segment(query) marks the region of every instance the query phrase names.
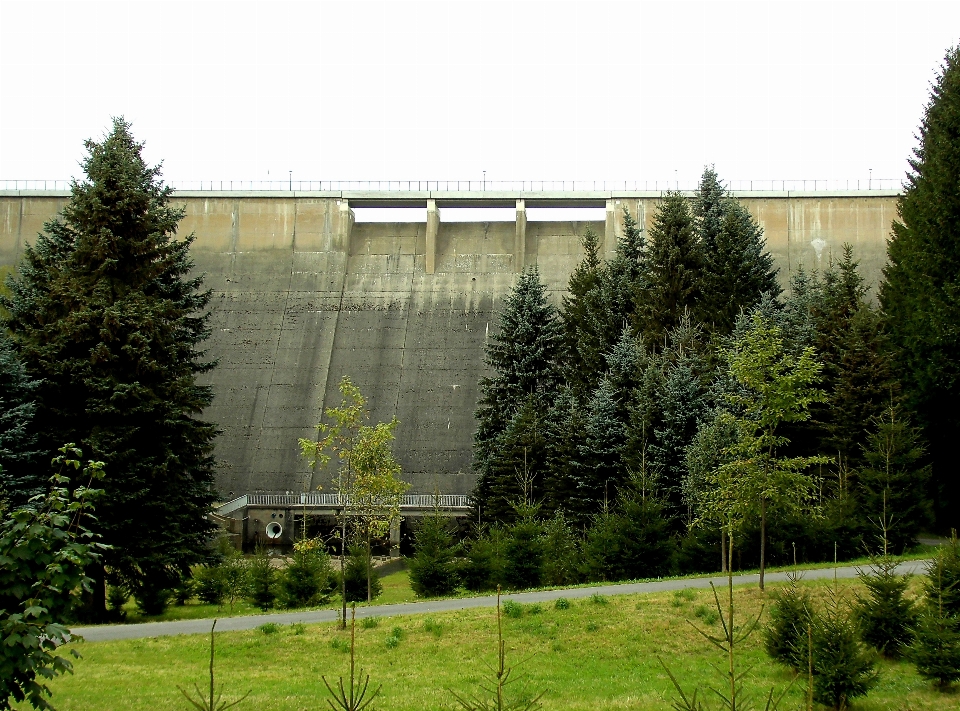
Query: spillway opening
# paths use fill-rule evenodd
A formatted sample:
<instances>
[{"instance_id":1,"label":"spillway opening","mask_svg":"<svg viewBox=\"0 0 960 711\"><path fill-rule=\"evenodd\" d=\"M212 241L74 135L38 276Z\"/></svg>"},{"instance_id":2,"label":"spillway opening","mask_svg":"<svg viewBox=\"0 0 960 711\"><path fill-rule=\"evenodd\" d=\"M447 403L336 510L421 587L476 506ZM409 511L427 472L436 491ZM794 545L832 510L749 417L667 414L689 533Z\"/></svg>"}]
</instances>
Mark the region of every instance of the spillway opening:
<instances>
[{"instance_id":1,"label":"spillway opening","mask_svg":"<svg viewBox=\"0 0 960 711\"><path fill-rule=\"evenodd\" d=\"M599 207L546 208L527 207L527 222L605 222L606 214L605 208Z\"/></svg>"},{"instance_id":2,"label":"spillway opening","mask_svg":"<svg viewBox=\"0 0 960 711\"><path fill-rule=\"evenodd\" d=\"M382 208L358 207L353 209L355 223L427 223L427 212L426 207L392 207Z\"/></svg>"}]
</instances>

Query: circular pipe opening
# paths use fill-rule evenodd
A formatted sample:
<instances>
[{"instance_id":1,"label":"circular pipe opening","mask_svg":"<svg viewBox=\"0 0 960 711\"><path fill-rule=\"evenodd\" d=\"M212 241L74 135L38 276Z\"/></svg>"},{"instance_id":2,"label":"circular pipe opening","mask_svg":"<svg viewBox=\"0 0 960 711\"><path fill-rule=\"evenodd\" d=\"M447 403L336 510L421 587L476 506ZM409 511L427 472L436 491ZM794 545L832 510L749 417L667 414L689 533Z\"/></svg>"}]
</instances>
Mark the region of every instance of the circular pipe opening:
<instances>
[{"instance_id":1,"label":"circular pipe opening","mask_svg":"<svg viewBox=\"0 0 960 711\"><path fill-rule=\"evenodd\" d=\"M278 523L272 522L267 525L266 530L266 534L269 539L276 539L280 537L282 533L282 526Z\"/></svg>"}]
</instances>

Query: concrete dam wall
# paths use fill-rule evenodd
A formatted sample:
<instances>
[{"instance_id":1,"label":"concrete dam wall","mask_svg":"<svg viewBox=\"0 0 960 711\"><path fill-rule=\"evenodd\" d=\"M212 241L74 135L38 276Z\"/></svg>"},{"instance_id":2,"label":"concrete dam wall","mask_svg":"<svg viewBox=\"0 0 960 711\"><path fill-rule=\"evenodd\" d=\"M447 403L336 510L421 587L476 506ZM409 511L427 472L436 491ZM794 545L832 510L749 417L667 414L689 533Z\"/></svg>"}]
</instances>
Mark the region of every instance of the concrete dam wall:
<instances>
[{"instance_id":1,"label":"concrete dam wall","mask_svg":"<svg viewBox=\"0 0 960 711\"><path fill-rule=\"evenodd\" d=\"M478 380L483 373L484 344L496 326L496 312L523 266L536 265L558 305L570 273L582 256L579 238L589 226L600 236L606 252L611 253L621 230L624 205L648 227L660 195L652 193L298 193L180 192L174 198L187 209L179 233L196 233L192 257L212 292L210 354L220 366L205 377L216 395L205 416L223 429L217 442L218 486L224 499L256 491L330 490L329 473L312 471L298 455L297 438L312 436L323 407L339 405L338 381L348 374L366 395L373 420L400 419L395 450L412 492L462 494L472 489L471 451ZM886 243L896 211L896 192L861 191L846 193L745 193L738 195L762 226L784 283L800 263L808 270L826 265L845 241L852 244L869 284L877 285L886 256ZM68 193L0 192L0 265L16 264L24 248L67 201ZM428 207L425 223L356 222L353 207ZM509 207L516 210L515 222L443 223L444 207ZM603 207L596 222L528 222L527 207Z\"/></svg>"}]
</instances>

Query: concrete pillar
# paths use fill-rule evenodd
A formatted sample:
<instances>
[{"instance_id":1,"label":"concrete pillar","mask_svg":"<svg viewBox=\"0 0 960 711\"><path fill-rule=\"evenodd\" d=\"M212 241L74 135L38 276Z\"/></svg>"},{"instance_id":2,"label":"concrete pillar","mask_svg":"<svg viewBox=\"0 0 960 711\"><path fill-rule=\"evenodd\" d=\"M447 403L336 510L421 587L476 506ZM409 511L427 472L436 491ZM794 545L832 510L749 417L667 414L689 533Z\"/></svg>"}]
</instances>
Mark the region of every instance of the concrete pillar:
<instances>
[{"instance_id":1,"label":"concrete pillar","mask_svg":"<svg viewBox=\"0 0 960 711\"><path fill-rule=\"evenodd\" d=\"M390 558L396 558L400 556L400 519L396 519L391 522L390 531Z\"/></svg>"},{"instance_id":2,"label":"concrete pillar","mask_svg":"<svg viewBox=\"0 0 960 711\"><path fill-rule=\"evenodd\" d=\"M616 251L617 234L616 225L617 213L615 200L610 199L606 201L605 222L605 231L603 247L606 257Z\"/></svg>"},{"instance_id":3,"label":"concrete pillar","mask_svg":"<svg viewBox=\"0 0 960 711\"><path fill-rule=\"evenodd\" d=\"M525 241L527 220L525 206L525 200L520 199L516 201L516 228L514 253L515 257L515 270L518 274L523 271L525 267Z\"/></svg>"},{"instance_id":4,"label":"concrete pillar","mask_svg":"<svg viewBox=\"0 0 960 711\"><path fill-rule=\"evenodd\" d=\"M434 199L427 199L427 226L426 237L425 270L427 274L435 274L436 247L437 237L440 224L440 212Z\"/></svg>"},{"instance_id":5,"label":"concrete pillar","mask_svg":"<svg viewBox=\"0 0 960 711\"><path fill-rule=\"evenodd\" d=\"M348 200L344 199L340 201L339 210L339 227L338 238L339 246L348 256L350 252L350 243L352 230L355 220L355 212L350 208Z\"/></svg>"}]
</instances>

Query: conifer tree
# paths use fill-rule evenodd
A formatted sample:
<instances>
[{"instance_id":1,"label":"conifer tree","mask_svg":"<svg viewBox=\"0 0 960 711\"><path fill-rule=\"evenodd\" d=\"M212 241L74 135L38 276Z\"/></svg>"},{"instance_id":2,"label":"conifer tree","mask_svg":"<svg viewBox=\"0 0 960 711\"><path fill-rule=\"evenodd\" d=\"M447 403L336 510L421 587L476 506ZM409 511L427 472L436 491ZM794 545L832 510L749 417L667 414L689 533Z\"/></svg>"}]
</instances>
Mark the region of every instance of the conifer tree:
<instances>
[{"instance_id":1,"label":"conifer tree","mask_svg":"<svg viewBox=\"0 0 960 711\"><path fill-rule=\"evenodd\" d=\"M726 210L727 192L720 179L713 165L705 167L698 186L697 194L693 202L693 214L703 250L707 254L714 252L721 232Z\"/></svg>"},{"instance_id":2,"label":"conifer tree","mask_svg":"<svg viewBox=\"0 0 960 711\"><path fill-rule=\"evenodd\" d=\"M185 211L170 205L171 190L160 181L160 168L147 166L125 120L118 118L102 142L86 141L87 155L82 164L87 179L71 183L71 197L59 217L47 223L33 245L27 248L8 302L8 325L30 378L38 379L36 425L42 447L49 451L65 442L77 442L88 455L107 464L95 531L109 547L102 558L113 582L120 583L140 599L160 598L158 591L173 588L192 566L206 557L206 539L214 527L205 517L214 499L212 446L217 426L198 418L213 396L210 387L198 385L195 378L215 365L203 359L202 343L209 334L206 311L210 292L201 291L202 277L190 275L193 265L188 253L194 237L178 239L175 230ZM90 572L97 581L92 613L102 615L105 610L104 569Z\"/></svg>"},{"instance_id":3,"label":"conifer tree","mask_svg":"<svg viewBox=\"0 0 960 711\"><path fill-rule=\"evenodd\" d=\"M955 476L954 449L960 433L960 414L955 406L960 394L960 302L956 297L960 284L960 102L960 47L949 49L930 93L919 131L919 145L914 149L904 191L898 202L898 215L888 247L888 264L884 267L879 299L908 406L915 413L929 443L932 461L933 491L937 492L938 523L943 527L956 526L960 518L960 480Z\"/></svg>"},{"instance_id":4,"label":"conifer tree","mask_svg":"<svg viewBox=\"0 0 960 711\"><path fill-rule=\"evenodd\" d=\"M605 500L609 503L613 492L626 480L627 475L622 456L625 439L624 426L619 416L621 408L616 393L609 380L604 378L588 404L583 437L577 453L577 466L575 475L577 482L577 500L575 512L583 517L593 515L602 508Z\"/></svg>"},{"instance_id":5,"label":"conifer tree","mask_svg":"<svg viewBox=\"0 0 960 711\"><path fill-rule=\"evenodd\" d=\"M668 192L658 205L650 234L651 242L646 260L646 284L639 307L638 324L648 343L655 348L662 342L665 333L676 326L684 315L695 307L700 296L700 286L703 258L687 199L681 192Z\"/></svg>"},{"instance_id":6,"label":"conifer tree","mask_svg":"<svg viewBox=\"0 0 960 711\"><path fill-rule=\"evenodd\" d=\"M925 597L913 644L908 654L921 676L936 683L937 687L944 688L960 679L960 552L955 535L951 544L939 550L928 571L925 583Z\"/></svg>"},{"instance_id":7,"label":"conifer tree","mask_svg":"<svg viewBox=\"0 0 960 711\"><path fill-rule=\"evenodd\" d=\"M511 517L509 503L517 473L524 473L519 465L534 447L544 457L540 419L557 393L560 379L558 361L562 346L562 328L555 307L549 303L537 269L533 267L525 271L506 300L499 321L499 331L487 346L486 362L493 374L480 380L481 395L476 413L478 427L474 443L474 466L478 479L473 497L483 516L489 515L495 520ZM509 437L511 446L505 448L503 437ZM536 473L542 482L542 470Z\"/></svg>"},{"instance_id":8,"label":"conifer tree","mask_svg":"<svg viewBox=\"0 0 960 711\"><path fill-rule=\"evenodd\" d=\"M600 259L598 235L588 227L582 238L584 257L571 275L568 284L568 294L563 297L561 316L564 340L564 360L563 369L566 382L581 396L589 392L595 387L596 381L602 371L604 347L603 334L598 332L600 321L594 313L599 303L598 294L603 266Z\"/></svg>"},{"instance_id":9,"label":"conifer tree","mask_svg":"<svg viewBox=\"0 0 960 711\"><path fill-rule=\"evenodd\" d=\"M426 597L447 595L454 592L459 582L454 560L456 549L451 530L451 520L441 513L438 502L436 498L433 513L420 519L415 529L415 555L409 561L409 575L411 587L417 595Z\"/></svg>"},{"instance_id":10,"label":"conifer tree","mask_svg":"<svg viewBox=\"0 0 960 711\"><path fill-rule=\"evenodd\" d=\"M6 500L14 508L27 502L31 497L43 493L47 483L39 473L36 436L32 426L36 408L34 393L38 384L30 379L23 364L17 356L7 333L0 331L0 500Z\"/></svg>"},{"instance_id":11,"label":"conifer tree","mask_svg":"<svg viewBox=\"0 0 960 711\"><path fill-rule=\"evenodd\" d=\"M730 198L721 203L722 215L718 231L713 235L711 220L700 221L703 264L700 285L701 296L695 311L700 321L712 331L724 335L731 333L739 315L759 303L764 293L776 298L781 292L772 255L766 251L762 229L747 210L737 200Z\"/></svg>"},{"instance_id":12,"label":"conifer tree","mask_svg":"<svg viewBox=\"0 0 960 711\"><path fill-rule=\"evenodd\" d=\"M892 402L880 417L874 418L873 427L863 448L863 454L866 464L859 472L860 513L869 528L882 529L884 537L893 552L900 552L914 544L916 535L931 522L931 505L927 495L927 486L931 468L923 463L925 452L918 433Z\"/></svg>"}]
</instances>

